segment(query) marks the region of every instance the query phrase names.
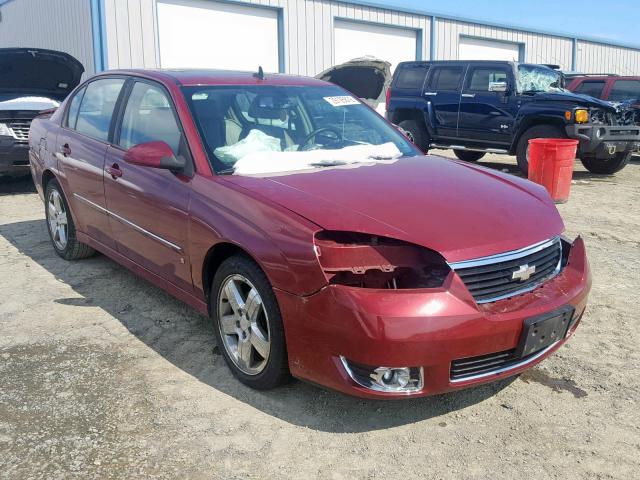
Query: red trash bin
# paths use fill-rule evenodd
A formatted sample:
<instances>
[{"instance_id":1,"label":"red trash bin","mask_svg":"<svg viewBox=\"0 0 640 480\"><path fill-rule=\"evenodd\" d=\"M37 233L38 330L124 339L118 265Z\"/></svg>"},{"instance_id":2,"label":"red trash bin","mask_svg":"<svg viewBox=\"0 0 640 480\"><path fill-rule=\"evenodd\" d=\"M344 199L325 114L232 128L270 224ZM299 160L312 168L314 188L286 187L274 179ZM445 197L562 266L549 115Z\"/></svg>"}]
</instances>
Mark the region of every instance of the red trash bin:
<instances>
[{"instance_id":1,"label":"red trash bin","mask_svg":"<svg viewBox=\"0 0 640 480\"><path fill-rule=\"evenodd\" d=\"M556 203L564 203L568 200L573 172L573 167L578 145L578 140L570 139L538 138L529 140L529 154L528 179L545 187Z\"/></svg>"}]
</instances>

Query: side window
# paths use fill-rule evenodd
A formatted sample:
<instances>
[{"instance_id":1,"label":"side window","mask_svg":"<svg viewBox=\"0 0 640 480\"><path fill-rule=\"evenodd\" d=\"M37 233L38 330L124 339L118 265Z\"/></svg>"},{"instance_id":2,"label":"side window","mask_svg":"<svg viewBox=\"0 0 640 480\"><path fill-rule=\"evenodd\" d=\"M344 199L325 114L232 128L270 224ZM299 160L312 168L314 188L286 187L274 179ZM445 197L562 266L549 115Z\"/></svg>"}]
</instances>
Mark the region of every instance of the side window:
<instances>
[{"instance_id":1,"label":"side window","mask_svg":"<svg viewBox=\"0 0 640 480\"><path fill-rule=\"evenodd\" d=\"M80 107L80 104L83 98L86 88L83 88L75 94L75 95L71 100L68 111L66 123L66 126L72 129L76 128L77 119Z\"/></svg>"},{"instance_id":2,"label":"side window","mask_svg":"<svg viewBox=\"0 0 640 480\"><path fill-rule=\"evenodd\" d=\"M622 101L632 99L640 99L640 80L616 80L613 88L609 96L608 100L618 101Z\"/></svg>"},{"instance_id":3,"label":"side window","mask_svg":"<svg viewBox=\"0 0 640 480\"><path fill-rule=\"evenodd\" d=\"M108 138L110 125L114 109L120 92L124 83L124 79L103 79L94 81L87 86L79 108L75 129L79 132L96 139L106 141Z\"/></svg>"},{"instance_id":4,"label":"side window","mask_svg":"<svg viewBox=\"0 0 640 480\"><path fill-rule=\"evenodd\" d=\"M434 91L456 91L459 89L461 80L463 75L463 67L459 66L444 66L442 67L435 67L429 83L429 90Z\"/></svg>"},{"instance_id":5,"label":"side window","mask_svg":"<svg viewBox=\"0 0 640 480\"><path fill-rule=\"evenodd\" d=\"M175 154L179 154L181 139L182 135L168 97L162 89L148 83L136 82L131 92L124 112L118 145L128 149L139 144L154 141L164 141L169 145Z\"/></svg>"},{"instance_id":6,"label":"side window","mask_svg":"<svg viewBox=\"0 0 640 480\"><path fill-rule=\"evenodd\" d=\"M400 69L399 70L397 79L394 86L396 88L404 89L421 90L425 80L428 68L421 66L415 66L409 65Z\"/></svg>"},{"instance_id":7,"label":"side window","mask_svg":"<svg viewBox=\"0 0 640 480\"><path fill-rule=\"evenodd\" d=\"M486 67L480 67L478 68L473 68L472 72L467 81L467 89L471 91L482 92L488 92L491 84L495 82L508 82L508 73L506 70Z\"/></svg>"},{"instance_id":8,"label":"side window","mask_svg":"<svg viewBox=\"0 0 640 480\"><path fill-rule=\"evenodd\" d=\"M596 98L600 98L602 94L603 90L605 86L605 81L584 81L576 88L575 93L585 94Z\"/></svg>"}]
</instances>

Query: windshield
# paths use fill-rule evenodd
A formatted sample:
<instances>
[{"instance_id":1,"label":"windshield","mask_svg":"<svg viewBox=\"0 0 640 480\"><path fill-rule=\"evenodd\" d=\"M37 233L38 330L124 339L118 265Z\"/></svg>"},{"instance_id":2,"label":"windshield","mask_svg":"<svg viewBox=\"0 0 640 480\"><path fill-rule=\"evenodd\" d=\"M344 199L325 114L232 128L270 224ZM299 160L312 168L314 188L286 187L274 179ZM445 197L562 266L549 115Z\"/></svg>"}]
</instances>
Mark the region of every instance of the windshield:
<instances>
[{"instance_id":1,"label":"windshield","mask_svg":"<svg viewBox=\"0 0 640 480\"><path fill-rule=\"evenodd\" d=\"M518 65L518 88L519 92L524 93L553 92L565 91L562 87L562 75L558 72L546 67L531 65Z\"/></svg>"},{"instance_id":2,"label":"windshield","mask_svg":"<svg viewBox=\"0 0 640 480\"><path fill-rule=\"evenodd\" d=\"M394 160L401 157L420 155L415 147L381 117L343 89L335 86L206 86L202 87L184 87L184 91L214 169L218 173L245 174L279 172L331 166Z\"/></svg>"}]
</instances>

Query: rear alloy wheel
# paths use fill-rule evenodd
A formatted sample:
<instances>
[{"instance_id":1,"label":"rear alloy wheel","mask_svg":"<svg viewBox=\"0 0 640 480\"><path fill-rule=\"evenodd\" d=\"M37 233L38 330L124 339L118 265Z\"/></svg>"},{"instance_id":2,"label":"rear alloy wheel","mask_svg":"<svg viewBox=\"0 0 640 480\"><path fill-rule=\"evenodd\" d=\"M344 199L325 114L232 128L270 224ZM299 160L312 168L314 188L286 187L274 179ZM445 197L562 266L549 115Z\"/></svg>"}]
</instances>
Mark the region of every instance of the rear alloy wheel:
<instances>
[{"instance_id":1,"label":"rear alloy wheel","mask_svg":"<svg viewBox=\"0 0 640 480\"><path fill-rule=\"evenodd\" d=\"M567 137L564 131L559 127L552 125L538 125L530 128L523 133L518 142L516 153L518 167L525 176L528 176L529 154L529 140L536 138L553 138L566 139Z\"/></svg>"},{"instance_id":2,"label":"rear alloy wheel","mask_svg":"<svg viewBox=\"0 0 640 480\"><path fill-rule=\"evenodd\" d=\"M214 322L216 339L227 364L234 375L243 383L255 389L270 389L285 383L290 378L283 326L280 313L274 293L264 273L253 261L243 256L234 256L224 261L217 271L213 281L211 293L211 314Z\"/></svg>"},{"instance_id":3,"label":"rear alloy wheel","mask_svg":"<svg viewBox=\"0 0 640 480\"><path fill-rule=\"evenodd\" d=\"M586 158L582 158L581 161L584 166L589 172L597 174L607 174L609 175L614 174L623 169L629 162L632 156L631 152L620 152L615 154L615 156L609 159Z\"/></svg>"},{"instance_id":4,"label":"rear alloy wheel","mask_svg":"<svg viewBox=\"0 0 640 480\"><path fill-rule=\"evenodd\" d=\"M397 125L405 131L405 134L410 141L415 144L418 148L424 152L427 152L429 147L428 134L421 122L414 120L403 120Z\"/></svg>"},{"instance_id":5,"label":"rear alloy wheel","mask_svg":"<svg viewBox=\"0 0 640 480\"><path fill-rule=\"evenodd\" d=\"M464 150L454 150L454 153L458 159L469 162L474 162L479 160L485 156L485 152L474 151Z\"/></svg>"},{"instance_id":6,"label":"rear alloy wheel","mask_svg":"<svg viewBox=\"0 0 640 480\"><path fill-rule=\"evenodd\" d=\"M45 191L45 214L48 230L54 249L58 255L67 260L76 260L89 257L95 254L95 250L89 246L78 241L76 237L76 229L65 198L58 182L54 179L47 184Z\"/></svg>"}]
</instances>

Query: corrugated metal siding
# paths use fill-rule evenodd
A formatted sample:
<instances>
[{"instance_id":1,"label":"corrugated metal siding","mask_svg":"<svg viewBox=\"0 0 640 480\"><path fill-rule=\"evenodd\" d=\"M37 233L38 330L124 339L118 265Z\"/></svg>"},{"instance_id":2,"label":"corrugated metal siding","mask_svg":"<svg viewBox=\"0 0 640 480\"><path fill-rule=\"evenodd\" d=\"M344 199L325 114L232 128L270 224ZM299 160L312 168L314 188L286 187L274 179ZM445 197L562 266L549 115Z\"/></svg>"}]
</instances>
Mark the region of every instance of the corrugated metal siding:
<instances>
[{"instance_id":1,"label":"corrugated metal siding","mask_svg":"<svg viewBox=\"0 0 640 480\"><path fill-rule=\"evenodd\" d=\"M287 73L306 75L314 75L333 65L334 49L333 23L335 18L349 19L421 30L423 58L428 57L430 33L430 17L402 13L395 11L324 0L248 0L241 3L280 8L283 9L285 69ZM157 45L155 0L105 0L105 10L109 68L135 68L139 67L152 68L157 66Z\"/></svg>"},{"instance_id":2,"label":"corrugated metal siding","mask_svg":"<svg viewBox=\"0 0 640 480\"><path fill-rule=\"evenodd\" d=\"M8 3L0 7L1 18L0 25L0 48L17 47L24 47L43 48L67 52L79 60L85 66L85 77L94 73L93 44L90 4L88 0L21 0Z\"/></svg>"},{"instance_id":3,"label":"corrugated metal siding","mask_svg":"<svg viewBox=\"0 0 640 480\"><path fill-rule=\"evenodd\" d=\"M637 50L583 41L579 41L577 47L577 61L576 70L587 73L614 73L622 75L640 75L640 50Z\"/></svg>"},{"instance_id":4,"label":"corrugated metal siding","mask_svg":"<svg viewBox=\"0 0 640 480\"><path fill-rule=\"evenodd\" d=\"M555 64L559 65L566 70L571 70L573 44L571 39L564 38L488 26L445 19L438 19L436 23L436 59L442 60L458 59L459 40L461 35L466 36L505 41L524 44L524 61L532 63Z\"/></svg>"}]
</instances>

